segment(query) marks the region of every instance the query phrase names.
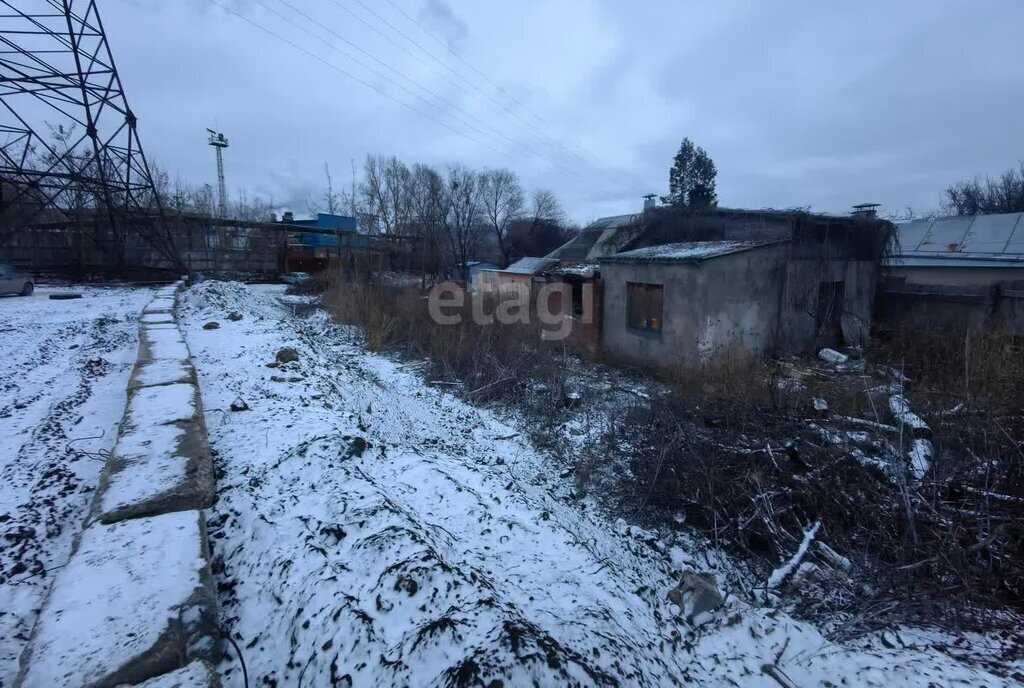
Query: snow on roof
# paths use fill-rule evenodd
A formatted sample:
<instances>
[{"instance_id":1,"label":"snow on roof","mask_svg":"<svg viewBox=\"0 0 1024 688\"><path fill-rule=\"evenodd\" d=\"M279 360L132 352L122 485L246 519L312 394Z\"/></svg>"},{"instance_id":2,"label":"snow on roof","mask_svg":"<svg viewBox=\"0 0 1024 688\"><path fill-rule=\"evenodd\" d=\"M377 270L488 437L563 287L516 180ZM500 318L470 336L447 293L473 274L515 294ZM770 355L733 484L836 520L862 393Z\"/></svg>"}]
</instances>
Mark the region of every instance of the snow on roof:
<instances>
[{"instance_id":1,"label":"snow on roof","mask_svg":"<svg viewBox=\"0 0 1024 688\"><path fill-rule=\"evenodd\" d=\"M899 254L891 259L890 264L926 266L949 265L992 265L1024 267L1024 213L1000 214L945 217L910 221L896 224L899 243Z\"/></svg>"},{"instance_id":2,"label":"snow on roof","mask_svg":"<svg viewBox=\"0 0 1024 688\"><path fill-rule=\"evenodd\" d=\"M704 242L694 242L676 243L647 247L616 254L602 260L607 262L630 261L685 261L702 260L766 245L764 242L736 241L706 241Z\"/></svg>"},{"instance_id":3,"label":"snow on roof","mask_svg":"<svg viewBox=\"0 0 1024 688\"><path fill-rule=\"evenodd\" d=\"M585 278L590 278L599 273L600 267L598 263L582 263L580 264L561 266L551 271L555 274L565 276L569 276Z\"/></svg>"},{"instance_id":4,"label":"snow on roof","mask_svg":"<svg viewBox=\"0 0 1024 688\"><path fill-rule=\"evenodd\" d=\"M499 272L534 275L558 263L558 259L549 258L529 257L525 257L503 269L497 270Z\"/></svg>"}]
</instances>

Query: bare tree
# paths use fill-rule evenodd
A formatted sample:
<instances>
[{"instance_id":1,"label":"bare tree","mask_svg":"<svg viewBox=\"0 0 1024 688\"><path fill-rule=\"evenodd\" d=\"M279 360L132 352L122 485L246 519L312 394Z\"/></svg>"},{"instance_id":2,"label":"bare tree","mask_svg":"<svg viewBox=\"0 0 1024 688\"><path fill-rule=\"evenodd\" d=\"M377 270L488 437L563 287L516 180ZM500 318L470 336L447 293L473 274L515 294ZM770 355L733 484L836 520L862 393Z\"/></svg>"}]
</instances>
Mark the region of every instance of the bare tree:
<instances>
[{"instance_id":1,"label":"bare tree","mask_svg":"<svg viewBox=\"0 0 1024 688\"><path fill-rule=\"evenodd\" d=\"M408 167L396 157L389 157L368 155L364 163L364 178L361 188L361 194L366 204L368 211L376 216L378 229L382 234L391 235L399 233L409 222L411 215L412 176Z\"/></svg>"},{"instance_id":2,"label":"bare tree","mask_svg":"<svg viewBox=\"0 0 1024 688\"><path fill-rule=\"evenodd\" d=\"M482 172L479 177L481 200L486 221L495 234L505 266L511 262L511 246L508 236L509 230L513 222L520 217L524 209L525 203L523 190L515 173L507 169L495 169Z\"/></svg>"},{"instance_id":3,"label":"bare tree","mask_svg":"<svg viewBox=\"0 0 1024 688\"><path fill-rule=\"evenodd\" d=\"M534 225L538 225L542 223L557 224L564 224L565 220L565 213L553 191L545 189L538 189L532 194L531 203L531 211L532 221Z\"/></svg>"},{"instance_id":4,"label":"bare tree","mask_svg":"<svg viewBox=\"0 0 1024 688\"><path fill-rule=\"evenodd\" d=\"M481 233L487 229L482 223L482 202L481 185L478 173L462 165L458 165L448 168L444 222L445 231L452 253L460 265L462 272L463 280L468 282L468 269L466 264L475 253L481 241Z\"/></svg>"},{"instance_id":5,"label":"bare tree","mask_svg":"<svg viewBox=\"0 0 1024 688\"><path fill-rule=\"evenodd\" d=\"M420 238L421 247L422 286L426 287L426 275L437 273L440 266L441 256L440 242L445 225L446 195L445 179L429 165L415 164L411 171L411 233Z\"/></svg>"},{"instance_id":6,"label":"bare tree","mask_svg":"<svg viewBox=\"0 0 1024 688\"><path fill-rule=\"evenodd\" d=\"M344 204L343 193L340 194L334 191L333 182L328 163L325 162L323 167L326 180L326 185L323 194L319 199L314 199L311 195L307 200L307 205L311 213L315 213L323 211L333 215L337 213Z\"/></svg>"},{"instance_id":7,"label":"bare tree","mask_svg":"<svg viewBox=\"0 0 1024 688\"><path fill-rule=\"evenodd\" d=\"M959 215L1024 212L1024 162L1020 162L1018 170L1011 168L995 179L987 178L983 181L976 179L962 181L949 187L945 191L944 211Z\"/></svg>"}]
</instances>

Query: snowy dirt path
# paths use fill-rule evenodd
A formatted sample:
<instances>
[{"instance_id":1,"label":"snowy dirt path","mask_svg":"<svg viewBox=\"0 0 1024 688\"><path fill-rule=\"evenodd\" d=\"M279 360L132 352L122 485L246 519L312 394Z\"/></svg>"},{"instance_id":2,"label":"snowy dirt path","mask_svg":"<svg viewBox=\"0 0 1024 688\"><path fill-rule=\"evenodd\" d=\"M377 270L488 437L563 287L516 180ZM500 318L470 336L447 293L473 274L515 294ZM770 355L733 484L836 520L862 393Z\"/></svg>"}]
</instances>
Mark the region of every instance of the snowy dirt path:
<instances>
[{"instance_id":1,"label":"snowy dirt path","mask_svg":"<svg viewBox=\"0 0 1024 688\"><path fill-rule=\"evenodd\" d=\"M92 460L80 452L110 451L125 404L125 389L137 351L139 314L153 292L148 289L118 288L75 288L84 298L64 301L48 300L48 288L39 288L31 298L0 298L0 543L0 688L12 685L18 659L50 579L48 573L66 561L73 538L79 532L102 465L102 460ZM66 452L69 441L79 438L96 438L74 442Z\"/></svg>"},{"instance_id":2,"label":"snowy dirt path","mask_svg":"<svg viewBox=\"0 0 1024 688\"><path fill-rule=\"evenodd\" d=\"M482 685L669 685L683 683L779 686L784 678L796 685L1001 685L1000 681L929 650L856 650L828 643L814 628L771 610L753 609L731 598L713 621L694 633L665 598L678 576L658 540L636 529L613 526L585 502L569 500L557 470L518 433L495 416L426 385L409 367L362 351L348 329L329 325L322 312L306 312L274 288L207 282L186 291L179 315L199 374L211 444L217 456L219 501L208 513L224 622L244 651L252 686ZM281 346L295 347L300 360L277 367L267 367ZM221 666L226 687L243 685L234 659ZM235 400L244 401L249 410L230 411Z\"/></svg>"}]
</instances>

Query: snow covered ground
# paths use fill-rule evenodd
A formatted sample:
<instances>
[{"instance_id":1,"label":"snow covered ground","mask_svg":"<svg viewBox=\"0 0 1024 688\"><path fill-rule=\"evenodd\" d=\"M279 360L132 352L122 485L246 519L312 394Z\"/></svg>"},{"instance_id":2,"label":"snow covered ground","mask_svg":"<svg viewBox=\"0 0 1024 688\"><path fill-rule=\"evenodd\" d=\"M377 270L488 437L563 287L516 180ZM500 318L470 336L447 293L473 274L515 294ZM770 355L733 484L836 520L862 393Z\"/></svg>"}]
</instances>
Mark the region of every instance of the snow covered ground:
<instances>
[{"instance_id":1,"label":"snow covered ground","mask_svg":"<svg viewBox=\"0 0 1024 688\"><path fill-rule=\"evenodd\" d=\"M136 356L138 316L152 296L152 290L131 288L74 288L84 298L62 301L47 299L52 290L42 286L31 298L0 297L0 543L0 687L10 686L17 669L17 661L54 571L66 562L73 539L79 532L103 463L99 453L112 449L125 403L125 389Z\"/></svg>"},{"instance_id":2,"label":"snow covered ground","mask_svg":"<svg viewBox=\"0 0 1024 688\"><path fill-rule=\"evenodd\" d=\"M361 350L357 335L276 288L207 282L185 291L179 315L199 377L211 445L217 456L219 501L208 513L223 620L243 650L252 685L285 686L406 685L723 685L1004 685L1004 681L960 663L925 644L906 648L901 640L850 647L829 643L818 631L775 610L750 607L731 594L710 622L693 629L667 596L678 580L680 558L653 533L607 521L587 500L571 500L559 470L514 425L428 385L408 366ZM220 666L226 687L243 685L238 663L229 659ZM299 352L297 362L276 365L275 354L285 345Z\"/></svg>"}]
</instances>

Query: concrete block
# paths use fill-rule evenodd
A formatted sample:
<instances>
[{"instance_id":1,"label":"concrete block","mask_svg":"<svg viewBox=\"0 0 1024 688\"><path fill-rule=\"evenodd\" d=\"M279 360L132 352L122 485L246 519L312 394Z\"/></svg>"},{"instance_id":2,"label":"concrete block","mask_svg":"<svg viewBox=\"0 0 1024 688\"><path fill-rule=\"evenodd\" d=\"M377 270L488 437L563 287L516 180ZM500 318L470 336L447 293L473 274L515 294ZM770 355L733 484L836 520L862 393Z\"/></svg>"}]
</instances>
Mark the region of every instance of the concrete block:
<instances>
[{"instance_id":1,"label":"concrete block","mask_svg":"<svg viewBox=\"0 0 1024 688\"><path fill-rule=\"evenodd\" d=\"M143 324L154 324L158 323L171 324L175 323L173 314L170 309L165 309L153 310L145 309L140 319Z\"/></svg>"},{"instance_id":2,"label":"concrete block","mask_svg":"<svg viewBox=\"0 0 1024 688\"><path fill-rule=\"evenodd\" d=\"M55 577L52 590L39 616L15 686L22 688L52 688L58 686L101 688L138 683L180 668L197 658L215 662L218 658L216 598L208 563L209 553L203 516L198 510L124 521L110 525L95 523L85 529L67 565Z\"/></svg>"},{"instance_id":3,"label":"concrete block","mask_svg":"<svg viewBox=\"0 0 1024 688\"><path fill-rule=\"evenodd\" d=\"M105 524L125 519L207 507L215 501L215 484L211 454L201 411L198 387L193 383L174 383L136 388L131 393L115 447L103 470L97 496L93 505L93 516Z\"/></svg>"},{"instance_id":4,"label":"concrete block","mask_svg":"<svg viewBox=\"0 0 1024 688\"><path fill-rule=\"evenodd\" d=\"M144 430L153 426L186 421L197 421L200 417L200 404L197 386L191 384L180 383L151 387L145 387L135 390L129 399L121 428L121 434L138 427Z\"/></svg>"},{"instance_id":5,"label":"concrete block","mask_svg":"<svg viewBox=\"0 0 1024 688\"><path fill-rule=\"evenodd\" d=\"M138 360L140 362L164 359L189 359L189 352L186 344L180 332L176 329L151 328L144 324L140 330L140 344Z\"/></svg>"},{"instance_id":6,"label":"concrete block","mask_svg":"<svg viewBox=\"0 0 1024 688\"><path fill-rule=\"evenodd\" d=\"M144 387L167 385L177 383L195 383L195 377L194 370L189 360L159 359L161 360L141 361L134 369L128 387L129 391Z\"/></svg>"},{"instance_id":7,"label":"concrete block","mask_svg":"<svg viewBox=\"0 0 1024 688\"><path fill-rule=\"evenodd\" d=\"M204 661L195 661L187 666L167 674L137 684L135 688L222 688L219 676L211 665Z\"/></svg>"},{"instance_id":8,"label":"concrete block","mask_svg":"<svg viewBox=\"0 0 1024 688\"><path fill-rule=\"evenodd\" d=\"M110 523L127 519L212 506L216 496L212 460L204 426L200 420L132 428L121 434L110 458L105 465L94 507L101 522Z\"/></svg>"}]
</instances>

